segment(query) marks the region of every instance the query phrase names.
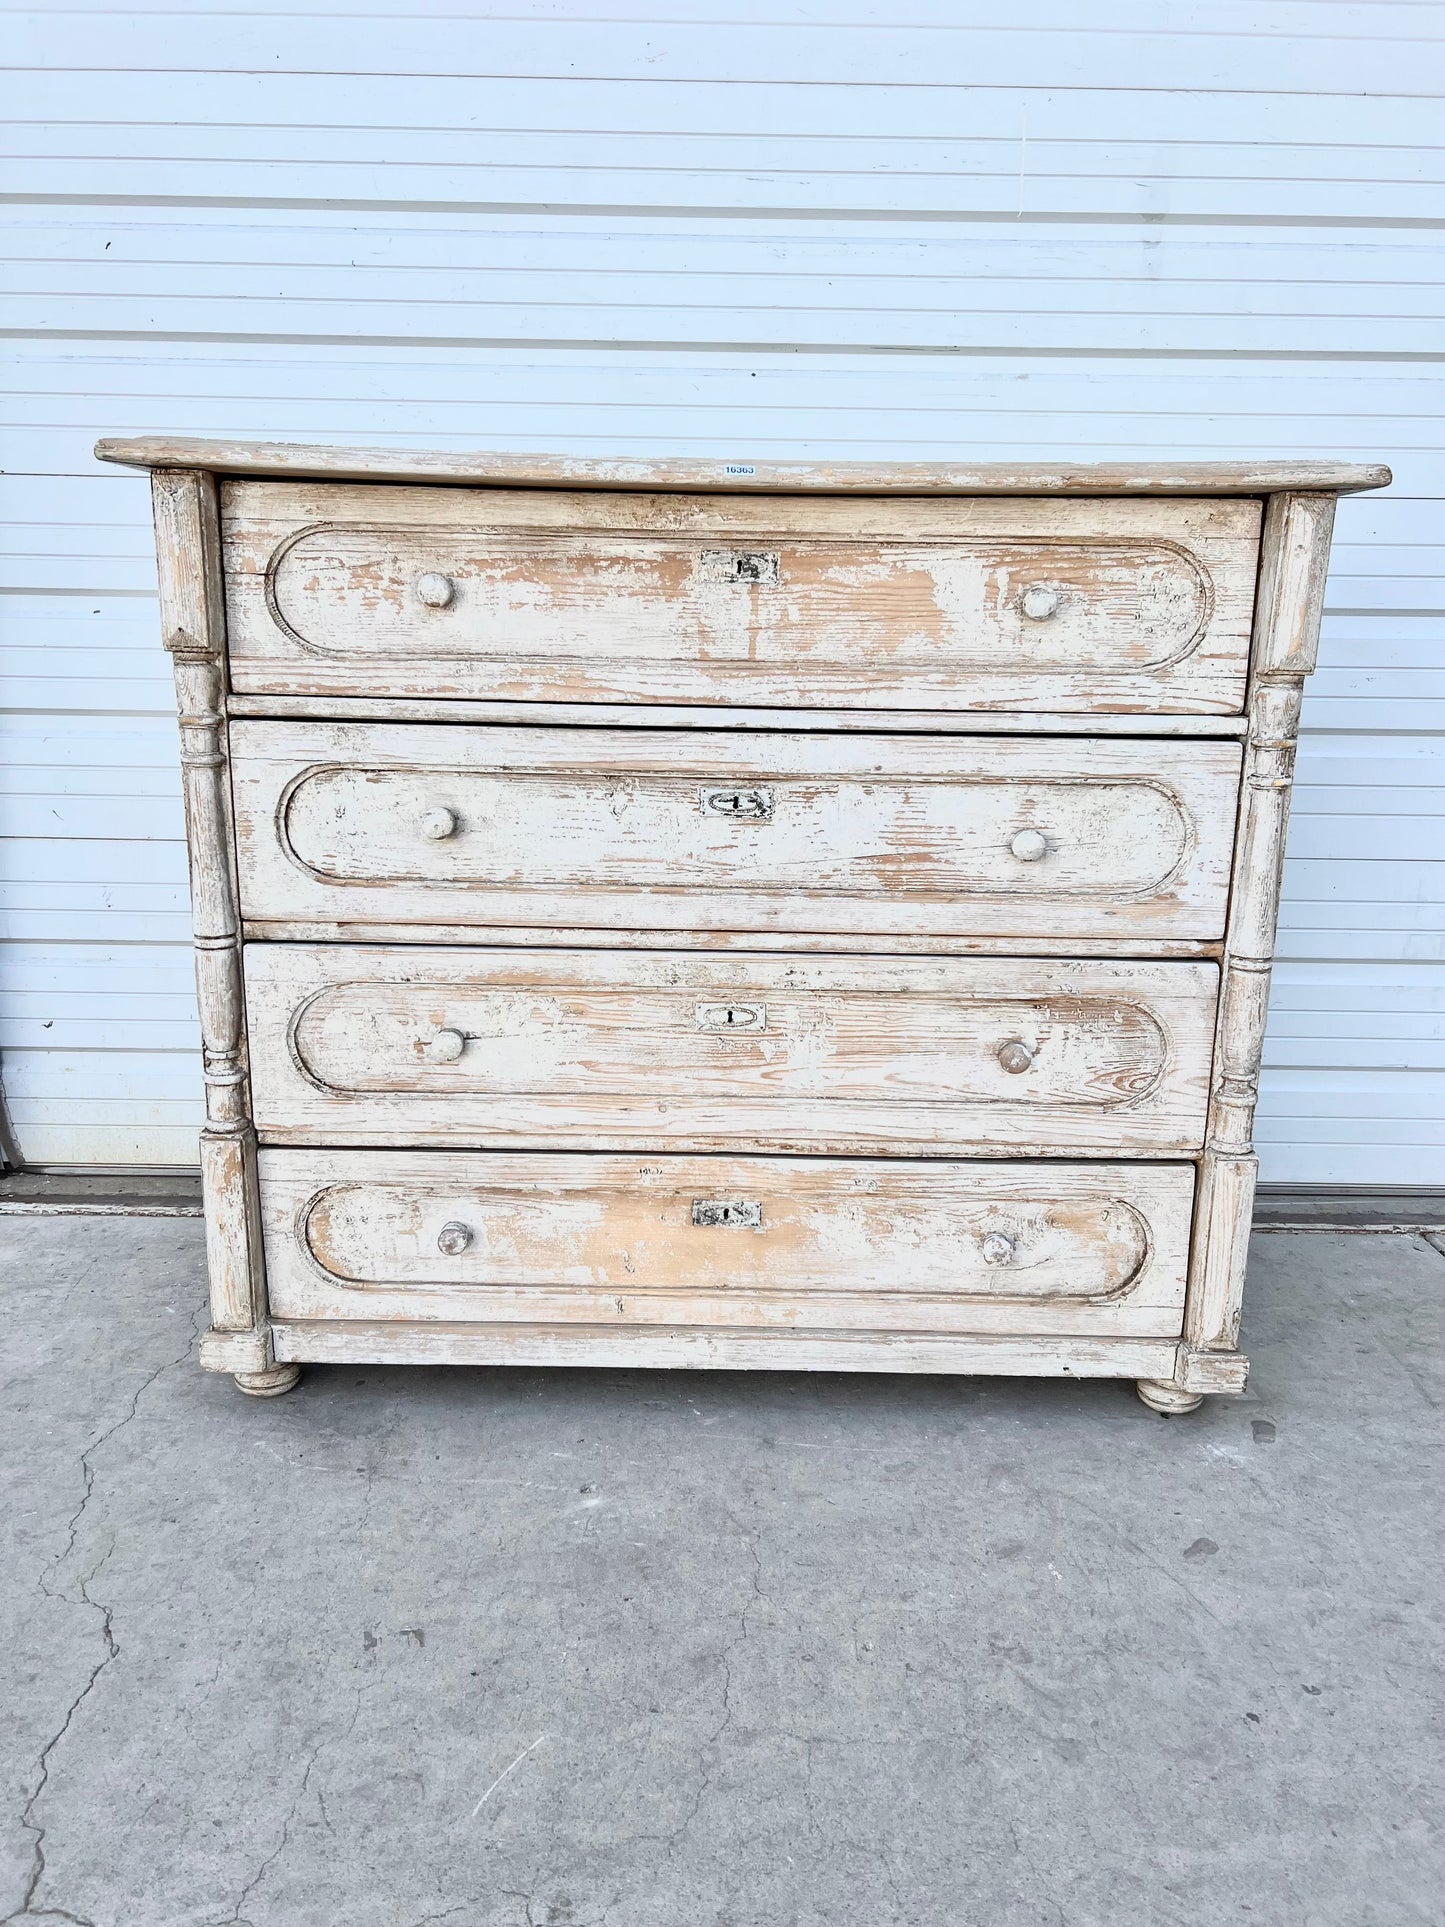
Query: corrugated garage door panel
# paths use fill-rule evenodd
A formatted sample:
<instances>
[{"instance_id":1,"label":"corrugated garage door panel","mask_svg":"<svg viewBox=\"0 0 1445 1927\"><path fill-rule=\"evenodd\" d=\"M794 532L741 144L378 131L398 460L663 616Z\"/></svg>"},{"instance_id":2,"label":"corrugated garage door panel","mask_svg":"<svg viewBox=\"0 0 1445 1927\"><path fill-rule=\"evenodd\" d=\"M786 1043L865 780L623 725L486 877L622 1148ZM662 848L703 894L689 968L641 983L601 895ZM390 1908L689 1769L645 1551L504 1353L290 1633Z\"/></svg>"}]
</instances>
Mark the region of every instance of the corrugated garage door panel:
<instances>
[{"instance_id":1,"label":"corrugated garage door panel","mask_svg":"<svg viewBox=\"0 0 1445 1927\"><path fill-rule=\"evenodd\" d=\"M188 1162L200 1107L169 672L157 646L145 482L93 464L94 437L154 430L379 443L748 457L1134 459L1315 455L1389 460L1394 491L1342 504L1320 672L1307 705L1259 1133L1267 1177L1295 1181L1430 1184L1445 1175L1445 834L1445 569L1441 549L1440 50L1418 5L1297 0L1158 6L1119 0L1087 16L1062 0L986 6L919 0L899 26L873 3L778 4L536 4L402 15L387 3L230 4L7 15L25 118L9 127L4 250L16 263L0 315L16 357L0 376L9 428L0 497L1 1033L7 1094L27 1155L43 1161Z\"/></svg>"}]
</instances>

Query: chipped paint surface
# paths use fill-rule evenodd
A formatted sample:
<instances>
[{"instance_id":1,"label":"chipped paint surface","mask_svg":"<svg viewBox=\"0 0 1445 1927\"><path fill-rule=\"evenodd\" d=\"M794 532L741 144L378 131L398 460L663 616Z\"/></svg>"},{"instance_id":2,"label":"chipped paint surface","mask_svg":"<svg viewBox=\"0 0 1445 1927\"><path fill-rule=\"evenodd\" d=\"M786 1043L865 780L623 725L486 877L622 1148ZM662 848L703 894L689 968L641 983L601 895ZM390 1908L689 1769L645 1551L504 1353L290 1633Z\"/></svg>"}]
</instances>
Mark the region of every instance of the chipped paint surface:
<instances>
[{"instance_id":1,"label":"chipped paint surface","mask_svg":"<svg viewBox=\"0 0 1445 1927\"><path fill-rule=\"evenodd\" d=\"M372 900L388 922L629 926L1107 936L1113 930L1214 939L1222 933L1240 751L1234 744L1186 743L1171 749L1165 777L1154 744L1025 739L733 734L237 721L231 729L244 914L251 919L313 915L360 921ZM770 815L717 815L698 806L704 790L767 792Z\"/></svg>"},{"instance_id":2,"label":"chipped paint surface","mask_svg":"<svg viewBox=\"0 0 1445 1927\"><path fill-rule=\"evenodd\" d=\"M685 1303L687 1323L828 1325L876 1322L895 1328L966 1329L983 1306L1016 1323L1023 1305L1033 1330L1047 1309L1068 1329L1157 1335L1178 1319L1192 1186L1190 1166L1015 1164L724 1158L327 1152L263 1152L262 1195L274 1308L281 1317L549 1318L668 1323ZM718 1224L694 1205L731 1199L756 1208ZM460 1253L439 1249L441 1229L459 1223L472 1234Z\"/></svg>"},{"instance_id":3,"label":"chipped paint surface","mask_svg":"<svg viewBox=\"0 0 1445 1927\"><path fill-rule=\"evenodd\" d=\"M286 545L269 572L276 615L304 649L334 656L585 658L619 656L827 668L910 667L966 671L1094 669L1103 678L1172 665L1197 646L1213 607L1213 584L1196 557L1157 543L1079 545L1055 541L938 544L792 544L767 555L702 549L694 542L625 536L553 538L324 528ZM1046 585L1058 594L1059 611L1048 620L1030 621L1021 604L1027 588ZM434 571L447 577L453 592L444 609L429 608L417 594L418 579Z\"/></svg>"},{"instance_id":4,"label":"chipped paint surface","mask_svg":"<svg viewBox=\"0 0 1445 1927\"><path fill-rule=\"evenodd\" d=\"M965 999L920 995L890 997L866 990L772 998L765 1027L699 1026L691 996L562 986L556 994L462 986L442 996L433 988L352 982L316 994L296 1016L289 1039L302 1071L324 1090L358 1094L416 1091L435 1101L460 1093L632 1096L887 1096L941 1104L967 1097L987 1105L1118 1107L1137 1103L1156 1086L1165 1069L1169 1044L1159 1021L1141 1006L1100 999ZM1035 1059L1026 1078L1012 1075L998 1061L1004 1043L1022 1043ZM454 1061L431 1061L428 1046L441 1029L464 1037L464 1052Z\"/></svg>"},{"instance_id":5,"label":"chipped paint surface","mask_svg":"<svg viewBox=\"0 0 1445 1927\"><path fill-rule=\"evenodd\" d=\"M798 1149L1031 1149L1195 1151L1202 1143L1218 973L1213 964L1052 964L955 960L734 958L557 951L396 949L325 945L247 947L248 1005L256 1117L269 1142L302 1141L318 1131L351 1142L590 1142ZM1010 1048L1027 1056L1022 1072L1004 1063ZM742 1012L753 1021L727 1025L718 1016Z\"/></svg>"},{"instance_id":6,"label":"chipped paint surface","mask_svg":"<svg viewBox=\"0 0 1445 1927\"><path fill-rule=\"evenodd\" d=\"M233 483L227 487L227 584L232 672L239 690L563 700L721 701L789 705L1237 713L1242 706L1260 511L1258 502L974 502L510 493Z\"/></svg>"},{"instance_id":7,"label":"chipped paint surface","mask_svg":"<svg viewBox=\"0 0 1445 1927\"><path fill-rule=\"evenodd\" d=\"M1155 778L1129 782L1102 778L930 781L894 776L829 782L798 778L768 786L769 807L699 810L697 783L641 769L636 774L478 772L460 769L393 770L362 767L306 772L290 792L283 823L288 855L319 879L340 882L443 882L464 889L472 885L568 886L585 880L604 887L726 888L732 878L745 878L749 888L868 893L883 891L1011 896L1133 897L1156 891L1177 871L1192 829L1177 797ZM457 833L437 842L419 837L416 827L441 795L458 820ZM1027 870L1009 846L1029 828L1047 837L1048 871Z\"/></svg>"},{"instance_id":8,"label":"chipped paint surface","mask_svg":"<svg viewBox=\"0 0 1445 1927\"><path fill-rule=\"evenodd\" d=\"M753 491L819 489L868 497L941 493L967 496L1052 494L1097 496L1119 494L1256 496L1278 490L1357 490L1388 486L1391 470L1381 465L1322 460L1105 463L756 462L689 457L608 457L425 449L375 448L167 435L104 438L95 446L98 459L125 465L213 470L226 476L365 477L370 484L410 480L463 482L497 488L521 486L711 490L733 484Z\"/></svg>"}]
</instances>

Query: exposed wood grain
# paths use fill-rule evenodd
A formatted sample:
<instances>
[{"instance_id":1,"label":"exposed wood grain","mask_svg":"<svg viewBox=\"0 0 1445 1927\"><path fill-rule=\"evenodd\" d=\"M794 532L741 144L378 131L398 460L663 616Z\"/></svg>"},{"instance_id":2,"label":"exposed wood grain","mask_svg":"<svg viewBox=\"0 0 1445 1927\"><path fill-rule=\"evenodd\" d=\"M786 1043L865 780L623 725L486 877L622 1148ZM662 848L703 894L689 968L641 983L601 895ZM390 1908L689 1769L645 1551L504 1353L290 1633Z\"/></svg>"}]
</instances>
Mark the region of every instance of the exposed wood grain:
<instances>
[{"instance_id":1,"label":"exposed wood grain","mask_svg":"<svg viewBox=\"0 0 1445 1927\"><path fill-rule=\"evenodd\" d=\"M1218 987L1213 964L1040 963L687 955L260 944L245 950L255 1118L264 1142L685 1149L1000 1154L1191 1152L1202 1144Z\"/></svg>"},{"instance_id":2,"label":"exposed wood grain","mask_svg":"<svg viewBox=\"0 0 1445 1927\"><path fill-rule=\"evenodd\" d=\"M1172 1374L1179 1347L1173 1341L1131 1338L1049 1337L960 1334L771 1332L530 1324L470 1325L278 1321L273 1330L276 1358L304 1362L567 1366L670 1369L797 1370L1128 1379Z\"/></svg>"},{"instance_id":3,"label":"exposed wood grain","mask_svg":"<svg viewBox=\"0 0 1445 1927\"><path fill-rule=\"evenodd\" d=\"M265 1325L265 1282L259 1229L254 1130L250 1121L239 927L235 894L233 829L229 806L223 702L225 645L216 489L208 473L167 471L152 477L163 643L172 656L178 707L206 1112L200 1147L212 1323L217 1330L248 1331Z\"/></svg>"},{"instance_id":4,"label":"exposed wood grain","mask_svg":"<svg viewBox=\"0 0 1445 1927\"><path fill-rule=\"evenodd\" d=\"M275 1356L272 1349L272 1329L267 1322L253 1328L239 1331L214 1329L202 1335L199 1347L199 1362L203 1370L233 1375L265 1372L275 1365Z\"/></svg>"},{"instance_id":5,"label":"exposed wood grain","mask_svg":"<svg viewBox=\"0 0 1445 1927\"><path fill-rule=\"evenodd\" d=\"M838 710L766 708L649 703L645 716L646 727L672 729L693 728L775 732L779 730L858 731L897 733L1128 736L1132 738L1228 738L1245 736L1248 722L1241 716L1088 713L862 709ZM231 694L226 703L231 716L306 719L321 713L335 721L472 722L530 726L635 727L639 721L636 704L475 701L451 697L409 698L328 696L323 703L313 696Z\"/></svg>"},{"instance_id":6,"label":"exposed wood grain","mask_svg":"<svg viewBox=\"0 0 1445 1927\"><path fill-rule=\"evenodd\" d=\"M662 935L652 930L509 924L494 933L509 946L588 948L618 951L656 949L660 942L685 942L689 949L725 953L757 951L803 955L974 956L1155 961L1172 958L1187 961L1216 960L1223 942L1147 937L1136 941L1124 936L1107 939L949 935L883 934L697 930ZM420 929L413 924L332 919L259 918L243 920L243 935L250 942L392 944L409 946L420 942L475 945L485 933L476 926L437 922Z\"/></svg>"},{"instance_id":7,"label":"exposed wood grain","mask_svg":"<svg viewBox=\"0 0 1445 1927\"><path fill-rule=\"evenodd\" d=\"M1221 933L1240 752L1234 744L1190 742L1173 750L1165 775L1150 744L917 738L780 736L310 724L235 720L230 727L243 907L247 918L378 918L421 925L588 923L596 927L992 934L1215 938Z\"/></svg>"},{"instance_id":8,"label":"exposed wood grain","mask_svg":"<svg viewBox=\"0 0 1445 1927\"><path fill-rule=\"evenodd\" d=\"M1250 1363L1244 1354L1236 1350L1195 1350L1186 1345L1181 1345L1176 1365L1175 1382L1185 1392L1220 1395L1236 1395L1245 1391Z\"/></svg>"},{"instance_id":9,"label":"exposed wood grain","mask_svg":"<svg viewBox=\"0 0 1445 1927\"><path fill-rule=\"evenodd\" d=\"M683 496L230 483L224 493L231 676L237 690L319 695L725 703L994 711L1238 712L1243 702L1260 520L1258 502Z\"/></svg>"},{"instance_id":10,"label":"exposed wood grain","mask_svg":"<svg viewBox=\"0 0 1445 1927\"><path fill-rule=\"evenodd\" d=\"M1248 709L1249 731L1237 828L1216 1040L1214 1082L1193 1247L1185 1336L1194 1350L1233 1353L1238 1341L1257 1162L1252 1145L1303 683L1316 658L1335 502L1329 493L1277 495L1268 503Z\"/></svg>"},{"instance_id":11,"label":"exposed wood grain","mask_svg":"<svg viewBox=\"0 0 1445 1927\"><path fill-rule=\"evenodd\" d=\"M1238 1344L1258 1160L1253 1153L1229 1154L1210 1144L1201 1162L1192 1249L1186 1335L1191 1345L1212 1345L1231 1352Z\"/></svg>"},{"instance_id":12,"label":"exposed wood grain","mask_svg":"<svg viewBox=\"0 0 1445 1927\"><path fill-rule=\"evenodd\" d=\"M1277 495L1267 506L1268 538L1262 549L1253 670L1255 679L1296 687L1316 666L1331 538L1335 519L1335 497L1329 493Z\"/></svg>"},{"instance_id":13,"label":"exposed wood grain","mask_svg":"<svg viewBox=\"0 0 1445 1927\"><path fill-rule=\"evenodd\" d=\"M1179 1336L1194 1178L1190 1165L917 1160L295 1150L262 1151L263 1214L273 1306L280 1317L633 1323ZM714 1223L707 1216L731 1209L739 1221Z\"/></svg>"},{"instance_id":14,"label":"exposed wood grain","mask_svg":"<svg viewBox=\"0 0 1445 1927\"><path fill-rule=\"evenodd\" d=\"M212 1323L217 1330L246 1331L264 1323L265 1283L257 1213L256 1138L249 1119L228 1127L206 1123L200 1138L200 1157Z\"/></svg>"},{"instance_id":15,"label":"exposed wood grain","mask_svg":"<svg viewBox=\"0 0 1445 1927\"><path fill-rule=\"evenodd\" d=\"M1049 464L776 463L678 458L602 458L366 448L157 435L134 438L103 438L94 451L100 460L136 467L206 469L223 475L374 481L468 483L547 488L660 489L683 491L787 492L808 490L869 496L883 494L1034 495L1110 494L1261 495L1286 489L1349 492L1387 486L1392 478L1384 465L1324 461Z\"/></svg>"}]
</instances>

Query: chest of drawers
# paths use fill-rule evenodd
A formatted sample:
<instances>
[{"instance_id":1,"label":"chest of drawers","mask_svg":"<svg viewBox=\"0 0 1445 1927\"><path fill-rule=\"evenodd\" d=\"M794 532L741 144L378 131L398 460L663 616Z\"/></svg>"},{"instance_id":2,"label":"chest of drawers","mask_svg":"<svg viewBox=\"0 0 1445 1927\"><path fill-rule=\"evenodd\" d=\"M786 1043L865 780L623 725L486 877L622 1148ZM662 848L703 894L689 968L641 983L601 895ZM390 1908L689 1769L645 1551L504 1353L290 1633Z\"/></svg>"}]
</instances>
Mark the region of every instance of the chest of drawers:
<instances>
[{"instance_id":1,"label":"chest of drawers","mask_svg":"<svg viewBox=\"0 0 1445 1927\"><path fill-rule=\"evenodd\" d=\"M179 699L207 1104L202 1146L212 1318L201 1361L257 1395L288 1390L305 1361L609 1364L1129 1377L1160 1413L1244 1387L1239 1321L1255 1168L1251 1139L1301 686L1314 658L1336 494L1386 484L1388 470L1315 463L1057 470L615 462L151 440L100 444L102 458L152 469L163 623Z\"/></svg>"}]
</instances>

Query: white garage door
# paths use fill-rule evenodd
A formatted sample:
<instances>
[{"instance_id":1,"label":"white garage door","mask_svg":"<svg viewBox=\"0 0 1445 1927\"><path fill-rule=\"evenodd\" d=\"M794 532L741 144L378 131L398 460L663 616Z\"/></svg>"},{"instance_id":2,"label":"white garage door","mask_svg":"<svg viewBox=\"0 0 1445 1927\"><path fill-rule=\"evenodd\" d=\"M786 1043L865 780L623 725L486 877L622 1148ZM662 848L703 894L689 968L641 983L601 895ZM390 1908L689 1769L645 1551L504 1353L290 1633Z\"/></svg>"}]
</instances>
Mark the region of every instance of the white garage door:
<instances>
[{"instance_id":1,"label":"white garage door","mask_svg":"<svg viewBox=\"0 0 1445 1927\"><path fill-rule=\"evenodd\" d=\"M1387 0L1102 0L808 0L508 0L371 0L161 0L147 8L7 14L15 87L7 197L10 426L3 470L3 1076L17 1136L34 1162L189 1163L200 1110L171 694L156 632L145 483L92 461L95 436L160 431L378 443L755 458L1149 459L1314 455L1390 461L1395 490L1342 504L1321 669L1308 700L1259 1133L1268 1180L1370 1185L1445 1181L1445 840L1442 836L1445 590L1441 579L1441 44L1432 7Z\"/></svg>"}]
</instances>

